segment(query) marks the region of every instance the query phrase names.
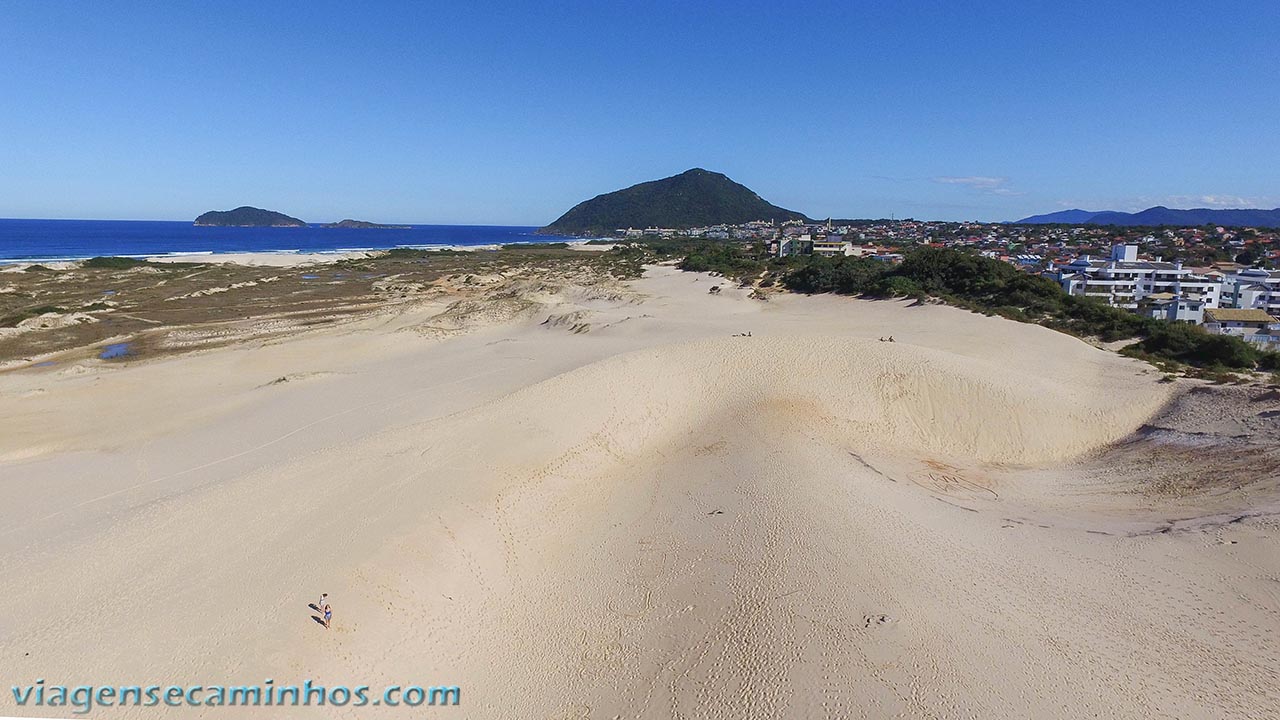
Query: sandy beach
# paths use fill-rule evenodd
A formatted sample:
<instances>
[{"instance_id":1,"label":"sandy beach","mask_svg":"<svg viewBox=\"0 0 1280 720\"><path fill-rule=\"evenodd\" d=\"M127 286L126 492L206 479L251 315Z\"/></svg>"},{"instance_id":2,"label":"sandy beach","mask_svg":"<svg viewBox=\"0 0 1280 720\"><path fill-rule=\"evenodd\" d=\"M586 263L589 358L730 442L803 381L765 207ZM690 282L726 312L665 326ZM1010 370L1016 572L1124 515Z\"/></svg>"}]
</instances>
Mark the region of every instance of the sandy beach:
<instances>
[{"instance_id":1,"label":"sandy beach","mask_svg":"<svg viewBox=\"0 0 1280 720\"><path fill-rule=\"evenodd\" d=\"M200 351L114 364L88 358L0 374L0 578L0 656L6 684L286 683L458 685L462 707L435 711L468 718L1280 718L1280 496L1276 487L1279 392L1166 381L1150 366L1047 329L938 305L775 294L760 298L711 276L651 266L640 280L554 283L470 276L447 287L493 287L459 305L447 295L414 295L393 308L283 337L261 335ZM163 711L189 717L398 717L406 708L176 708ZM324 591L334 603L333 628L321 628L309 606ZM18 708L6 688L0 715L58 716L52 709ZM101 708L92 717L154 717L156 708Z\"/></svg>"},{"instance_id":2,"label":"sandy beach","mask_svg":"<svg viewBox=\"0 0 1280 720\"><path fill-rule=\"evenodd\" d=\"M169 254L149 257L149 261L161 263L213 263L265 267L291 267L338 262L344 260L361 259L375 255L378 251L351 251L347 252L266 252Z\"/></svg>"}]
</instances>

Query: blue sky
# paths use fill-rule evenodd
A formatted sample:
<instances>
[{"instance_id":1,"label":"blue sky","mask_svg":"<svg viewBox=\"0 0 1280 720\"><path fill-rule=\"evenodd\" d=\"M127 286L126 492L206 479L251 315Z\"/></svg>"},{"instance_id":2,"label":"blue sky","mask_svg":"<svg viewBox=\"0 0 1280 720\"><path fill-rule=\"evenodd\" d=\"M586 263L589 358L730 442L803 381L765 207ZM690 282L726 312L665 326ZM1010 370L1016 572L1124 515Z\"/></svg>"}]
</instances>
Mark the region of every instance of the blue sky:
<instances>
[{"instance_id":1,"label":"blue sky","mask_svg":"<svg viewBox=\"0 0 1280 720\"><path fill-rule=\"evenodd\" d=\"M1005 220L1070 207L1133 210L1149 206L1280 206L1280 3L1268 2L750 2L377 3L107 3L0 1L0 217L188 219L204 211L248 204L280 210L316 222L354 217L387 222L545 224L585 197L698 166L723 172L778 204L818 216Z\"/></svg>"}]
</instances>

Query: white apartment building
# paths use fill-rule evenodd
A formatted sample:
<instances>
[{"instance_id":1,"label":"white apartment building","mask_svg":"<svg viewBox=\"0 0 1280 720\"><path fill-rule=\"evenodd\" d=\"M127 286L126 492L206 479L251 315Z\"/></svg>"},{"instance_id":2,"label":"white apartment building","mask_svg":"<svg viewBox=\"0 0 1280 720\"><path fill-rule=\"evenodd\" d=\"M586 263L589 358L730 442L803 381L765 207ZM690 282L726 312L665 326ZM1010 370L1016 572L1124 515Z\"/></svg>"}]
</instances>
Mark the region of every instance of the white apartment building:
<instances>
[{"instance_id":1,"label":"white apartment building","mask_svg":"<svg viewBox=\"0 0 1280 720\"><path fill-rule=\"evenodd\" d=\"M813 240L812 250L813 254L829 257L848 256L853 255L854 251L852 243L845 240L841 235L830 235Z\"/></svg>"},{"instance_id":2,"label":"white apartment building","mask_svg":"<svg viewBox=\"0 0 1280 720\"><path fill-rule=\"evenodd\" d=\"M1280 316L1280 271L1251 268L1237 271L1226 277L1221 301L1224 306L1242 309L1261 309L1272 315Z\"/></svg>"},{"instance_id":3,"label":"white apartment building","mask_svg":"<svg viewBox=\"0 0 1280 720\"><path fill-rule=\"evenodd\" d=\"M1058 268L1057 279L1065 291L1072 295L1095 297L1115 306L1137 310L1139 301L1151 295L1166 294L1203 303L1204 308L1220 307L1223 279L1219 274L1198 275L1183 267L1182 263L1142 260L1137 258L1137 245L1115 245L1107 260L1097 259L1086 255Z\"/></svg>"},{"instance_id":4,"label":"white apartment building","mask_svg":"<svg viewBox=\"0 0 1280 720\"><path fill-rule=\"evenodd\" d=\"M783 257L791 255L797 255L810 254L813 249L813 238L808 234L801 234L792 236L784 235L770 244L771 251L778 257Z\"/></svg>"}]
</instances>

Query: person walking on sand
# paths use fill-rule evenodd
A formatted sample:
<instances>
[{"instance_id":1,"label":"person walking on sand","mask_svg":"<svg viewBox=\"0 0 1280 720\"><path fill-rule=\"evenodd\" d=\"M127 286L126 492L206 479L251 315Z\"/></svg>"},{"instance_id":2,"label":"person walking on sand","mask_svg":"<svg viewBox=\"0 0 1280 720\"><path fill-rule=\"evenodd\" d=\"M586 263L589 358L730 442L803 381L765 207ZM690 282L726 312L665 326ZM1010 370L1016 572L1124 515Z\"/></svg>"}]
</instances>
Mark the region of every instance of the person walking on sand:
<instances>
[{"instance_id":1,"label":"person walking on sand","mask_svg":"<svg viewBox=\"0 0 1280 720\"><path fill-rule=\"evenodd\" d=\"M327 593L322 593L318 602L315 607L316 610L323 612L328 603L327 599L328 595Z\"/></svg>"},{"instance_id":2,"label":"person walking on sand","mask_svg":"<svg viewBox=\"0 0 1280 720\"><path fill-rule=\"evenodd\" d=\"M331 623L332 611L330 606L327 601L326 601L322 609L323 615L323 623L325 628L329 630Z\"/></svg>"}]
</instances>

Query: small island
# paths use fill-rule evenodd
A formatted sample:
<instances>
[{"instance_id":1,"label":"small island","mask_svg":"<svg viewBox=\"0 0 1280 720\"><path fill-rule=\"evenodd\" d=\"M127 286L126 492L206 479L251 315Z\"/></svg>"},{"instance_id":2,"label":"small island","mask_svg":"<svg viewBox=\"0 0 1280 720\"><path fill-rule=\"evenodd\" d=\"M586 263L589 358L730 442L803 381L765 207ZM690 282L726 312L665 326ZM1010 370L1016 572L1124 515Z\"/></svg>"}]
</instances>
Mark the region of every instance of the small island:
<instances>
[{"instance_id":1,"label":"small island","mask_svg":"<svg viewBox=\"0 0 1280 720\"><path fill-rule=\"evenodd\" d=\"M266 210L249 206L242 206L230 211L209 211L197 217L194 223L197 226L224 227L305 227L306 223L299 219L274 211Z\"/></svg>"},{"instance_id":2,"label":"small island","mask_svg":"<svg viewBox=\"0 0 1280 720\"><path fill-rule=\"evenodd\" d=\"M367 229L409 229L412 227L407 225L391 225L351 219L344 219L337 222L323 224L319 227L326 228Z\"/></svg>"}]
</instances>

